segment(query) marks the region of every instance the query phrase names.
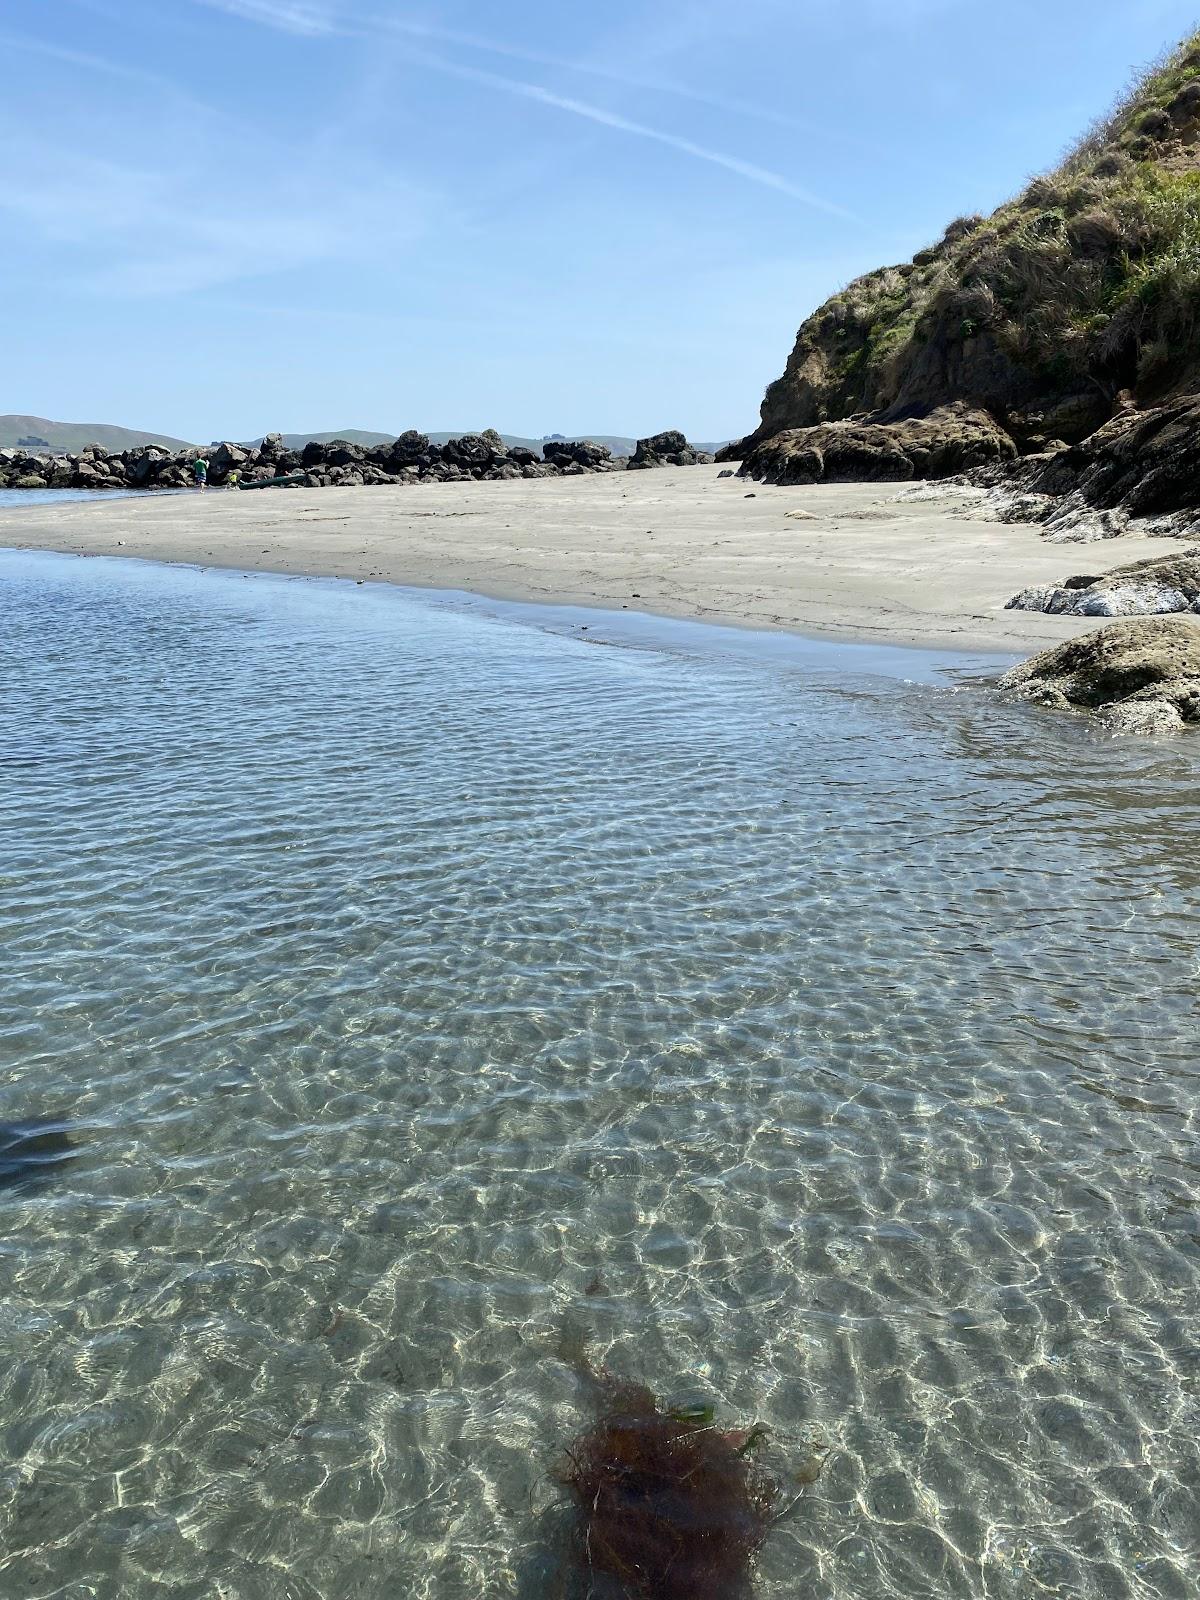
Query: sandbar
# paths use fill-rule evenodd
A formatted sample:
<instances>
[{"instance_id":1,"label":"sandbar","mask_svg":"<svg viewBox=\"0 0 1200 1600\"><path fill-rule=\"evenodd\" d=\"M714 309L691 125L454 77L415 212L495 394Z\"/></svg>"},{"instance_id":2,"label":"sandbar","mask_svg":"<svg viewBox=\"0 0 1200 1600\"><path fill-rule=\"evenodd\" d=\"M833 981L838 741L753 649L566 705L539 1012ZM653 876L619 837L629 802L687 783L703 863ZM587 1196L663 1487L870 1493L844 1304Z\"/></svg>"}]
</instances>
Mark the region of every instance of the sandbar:
<instances>
[{"instance_id":1,"label":"sandbar","mask_svg":"<svg viewBox=\"0 0 1200 1600\"><path fill-rule=\"evenodd\" d=\"M955 500L897 501L897 484L838 484L796 488L766 487L719 475L719 467L698 467L551 479L383 487L191 492L0 508L0 546L468 591L498 599L579 605L927 647L1026 653L1098 625L1095 621L1004 610L1005 603L1022 588L1178 550L1178 541L1129 535L1095 545L1049 544L1031 524L1008 525L965 517Z\"/></svg>"}]
</instances>

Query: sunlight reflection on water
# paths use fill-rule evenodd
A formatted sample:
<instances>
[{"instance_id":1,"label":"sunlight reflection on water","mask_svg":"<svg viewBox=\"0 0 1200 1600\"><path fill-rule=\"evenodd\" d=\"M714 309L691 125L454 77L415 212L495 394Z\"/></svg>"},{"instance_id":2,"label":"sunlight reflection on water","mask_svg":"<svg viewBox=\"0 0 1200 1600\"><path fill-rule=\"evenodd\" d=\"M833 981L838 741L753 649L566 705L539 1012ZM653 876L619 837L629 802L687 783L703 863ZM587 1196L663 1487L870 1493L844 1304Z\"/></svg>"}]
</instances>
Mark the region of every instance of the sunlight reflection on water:
<instances>
[{"instance_id":1,"label":"sunlight reflection on water","mask_svg":"<svg viewBox=\"0 0 1200 1600\"><path fill-rule=\"evenodd\" d=\"M572 613L517 614L374 589L6 553L0 556L0 1119L67 1118L77 1159L0 1198L0 1594L18 1596L469 1597L554 1594L555 1458L585 1417L575 1379L553 1356L564 1317L585 1326L595 1354L666 1393L706 1393L730 1422L767 1422L782 1469L803 1462L815 1433L832 1446L827 1470L766 1546L760 1596L1184 1596L1193 1590L1198 1505L1196 742L1111 744L1085 723L1004 705L931 659L778 640L766 646L680 625L590 619L615 649L584 642Z\"/></svg>"}]
</instances>

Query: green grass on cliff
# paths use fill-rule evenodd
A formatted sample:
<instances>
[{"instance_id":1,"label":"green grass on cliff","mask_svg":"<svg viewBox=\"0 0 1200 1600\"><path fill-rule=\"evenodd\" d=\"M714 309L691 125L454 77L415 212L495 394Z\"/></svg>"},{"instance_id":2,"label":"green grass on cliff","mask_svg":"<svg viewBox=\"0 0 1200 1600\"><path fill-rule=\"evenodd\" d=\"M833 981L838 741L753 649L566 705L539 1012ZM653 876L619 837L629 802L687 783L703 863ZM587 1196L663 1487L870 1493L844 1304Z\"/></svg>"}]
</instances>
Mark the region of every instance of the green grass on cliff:
<instances>
[{"instance_id":1,"label":"green grass on cliff","mask_svg":"<svg viewBox=\"0 0 1200 1600\"><path fill-rule=\"evenodd\" d=\"M763 425L789 426L929 399L926 389L944 379L945 398L989 399L970 390L973 382L1011 388L1081 395L1130 387L1149 397L1200 376L1200 36L1198 32L1137 82L1115 110L1094 127L1054 172L1037 179L989 218L967 217L952 224L941 241L905 265L882 269L851 284L804 324L786 376L768 392ZM940 365L924 358L932 345Z\"/></svg>"}]
</instances>

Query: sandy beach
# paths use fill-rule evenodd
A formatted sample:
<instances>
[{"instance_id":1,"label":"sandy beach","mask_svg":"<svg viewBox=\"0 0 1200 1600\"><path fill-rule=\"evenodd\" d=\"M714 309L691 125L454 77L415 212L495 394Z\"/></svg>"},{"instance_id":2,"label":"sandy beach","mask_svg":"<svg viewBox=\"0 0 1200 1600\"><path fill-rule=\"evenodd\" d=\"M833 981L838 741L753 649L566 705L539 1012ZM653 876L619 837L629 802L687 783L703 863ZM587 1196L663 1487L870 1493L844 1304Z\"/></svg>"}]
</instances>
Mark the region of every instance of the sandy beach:
<instances>
[{"instance_id":1,"label":"sandy beach","mask_svg":"<svg viewBox=\"0 0 1200 1600\"><path fill-rule=\"evenodd\" d=\"M991 523L956 515L954 501L897 502L898 486L843 484L797 488L763 487L720 476L714 466L560 479L380 488L191 493L0 509L0 545L470 591L494 598L574 604L926 646L1028 652L1096 625L1093 621L1003 610L1008 599L1022 588L1086 571L1096 573L1178 548L1178 541L1129 537L1088 546L1047 544L1034 526Z\"/></svg>"}]
</instances>

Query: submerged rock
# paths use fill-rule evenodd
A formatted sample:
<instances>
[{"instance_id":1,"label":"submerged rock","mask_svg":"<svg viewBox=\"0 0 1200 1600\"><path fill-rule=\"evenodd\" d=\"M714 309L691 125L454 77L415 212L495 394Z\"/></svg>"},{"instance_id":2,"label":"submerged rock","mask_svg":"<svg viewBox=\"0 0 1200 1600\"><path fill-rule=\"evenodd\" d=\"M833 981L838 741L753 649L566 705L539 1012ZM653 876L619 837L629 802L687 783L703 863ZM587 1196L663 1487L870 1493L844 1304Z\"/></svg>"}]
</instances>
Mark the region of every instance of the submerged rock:
<instances>
[{"instance_id":1,"label":"submerged rock","mask_svg":"<svg viewBox=\"0 0 1200 1600\"><path fill-rule=\"evenodd\" d=\"M33 1183L48 1177L74 1157L75 1147L65 1124L57 1121L36 1119L9 1123L0 1123L0 1188L12 1188Z\"/></svg>"},{"instance_id":2,"label":"submerged rock","mask_svg":"<svg viewBox=\"0 0 1200 1600\"><path fill-rule=\"evenodd\" d=\"M1200 721L1200 622L1179 615L1125 620L1049 649L1003 675L1000 687L1017 696L1051 708L1094 710L1112 732L1143 734L1176 733Z\"/></svg>"}]
</instances>

